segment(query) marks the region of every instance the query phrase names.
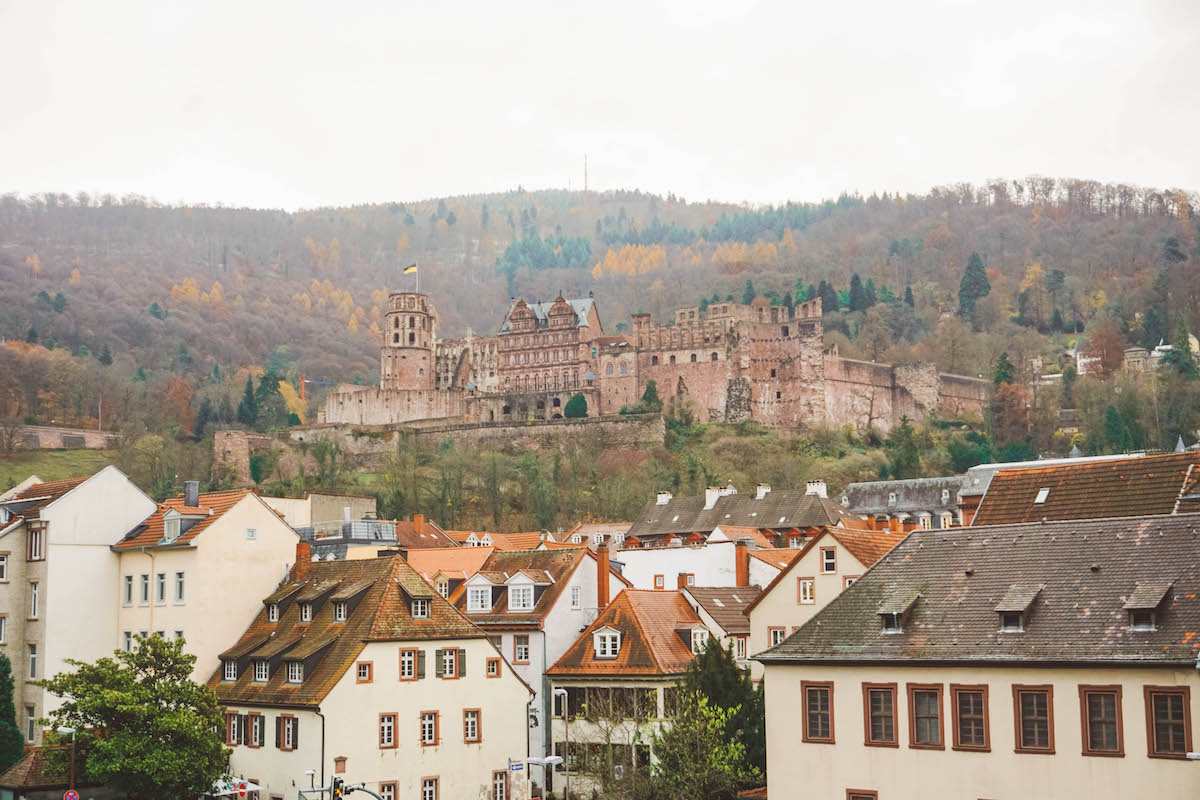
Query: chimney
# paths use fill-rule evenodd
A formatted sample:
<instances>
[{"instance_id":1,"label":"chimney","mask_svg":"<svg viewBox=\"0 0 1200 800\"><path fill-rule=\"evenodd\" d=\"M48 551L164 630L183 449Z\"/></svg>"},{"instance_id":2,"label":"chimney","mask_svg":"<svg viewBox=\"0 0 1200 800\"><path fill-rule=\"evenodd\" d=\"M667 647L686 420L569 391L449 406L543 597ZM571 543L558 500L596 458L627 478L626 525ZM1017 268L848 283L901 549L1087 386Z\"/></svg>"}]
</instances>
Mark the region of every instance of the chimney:
<instances>
[{"instance_id":1,"label":"chimney","mask_svg":"<svg viewBox=\"0 0 1200 800\"><path fill-rule=\"evenodd\" d=\"M687 574L681 572L677 574L677 588L681 589L685 588L687 584L686 581Z\"/></svg>"},{"instance_id":2,"label":"chimney","mask_svg":"<svg viewBox=\"0 0 1200 800\"><path fill-rule=\"evenodd\" d=\"M343 521L347 523L351 521L351 506L343 506Z\"/></svg>"},{"instance_id":3,"label":"chimney","mask_svg":"<svg viewBox=\"0 0 1200 800\"><path fill-rule=\"evenodd\" d=\"M873 531L877 529L877 522L876 518L873 514L868 516L866 520L869 529Z\"/></svg>"},{"instance_id":4,"label":"chimney","mask_svg":"<svg viewBox=\"0 0 1200 800\"><path fill-rule=\"evenodd\" d=\"M900 532L900 520L895 517L891 517L888 521L888 530L892 532Z\"/></svg>"},{"instance_id":5,"label":"chimney","mask_svg":"<svg viewBox=\"0 0 1200 800\"><path fill-rule=\"evenodd\" d=\"M669 503L673 496L671 492L663 491L658 493L657 496L656 505L665 505Z\"/></svg>"},{"instance_id":6,"label":"chimney","mask_svg":"<svg viewBox=\"0 0 1200 800\"><path fill-rule=\"evenodd\" d=\"M749 573L749 555L748 551L749 539L738 539L735 544L735 585L738 587L748 587L750 584Z\"/></svg>"},{"instance_id":7,"label":"chimney","mask_svg":"<svg viewBox=\"0 0 1200 800\"><path fill-rule=\"evenodd\" d=\"M756 500L762 500L771 491L771 487L767 484L761 483L756 486Z\"/></svg>"},{"instance_id":8,"label":"chimney","mask_svg":"<svg viewBox=\"0 0 1200 800\"><path fill-rule=\"evenodd\" d=\"M828 498L826 482L822 480L809 480L806 485L806 495L815 495L824 498Z\"/></svg>"},{"instance_id":9,"label":"chimney","mask_svg":"<svg viewBox=\"0 0 1200 800\"><path fill-rule=\"evenodd\" d=\"M608 544L602 542L596 548L597 568L597 607L599 611L605 609L609 600L610 560Z\"/></svg>"},{"instance_id":10,"label":"chimney","mask_svg":"<svg viewBox=\"0 0 1200 800\"><path fill-rule=\"evenodd\" d=\"M311 566L312 560L310 543L307 540L299 539L296 545L296 559L291 572L291 576L292 580L299 581L305 579Z\"/></svg>"},{"instance_id":11,"label":"chimney","mask_svg":"<svg viewBox=\"0 0 1200 800\"><path fill-rule=\"evenodd\" d=\"M184 488L184 505L190 508L198 507L199 503L199 482L194 480L185 481Z\"/></svg>"},{"instance_id":12,"label":"chimney","mask_svg":"<svg viewBox=\"0 0 1200 800\"><path fill-rule=\"evenodd\" d=\"M424 523L425 519L423 514L414 514L412 517L412 521L415 532L420 535L424 533Z\"/></svg>"},{"instance_id":13,"label":"chimney","mask_svg":"<svg viewBox=\"0 0 1200 800\"><path fill-rule=\"evenodd\" d=\"M729 495L736 494L736 488L732 486L723 486L719 487L708 487L705 491L705 503L704 510L711 510L714 506L718 498Z\"/></svg>"}]
</instances>

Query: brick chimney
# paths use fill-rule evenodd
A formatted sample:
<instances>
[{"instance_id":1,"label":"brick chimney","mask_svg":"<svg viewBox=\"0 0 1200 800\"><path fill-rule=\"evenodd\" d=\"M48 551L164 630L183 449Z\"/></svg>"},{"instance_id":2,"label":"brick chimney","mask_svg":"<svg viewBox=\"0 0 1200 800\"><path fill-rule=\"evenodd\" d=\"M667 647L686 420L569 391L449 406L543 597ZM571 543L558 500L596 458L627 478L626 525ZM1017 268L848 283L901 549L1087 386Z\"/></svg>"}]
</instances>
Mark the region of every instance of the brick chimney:
<instances>
[{"instance_id":1,"label":"brick chimney","mask_svg":"<svg viewBox=\"0 0 1200 800\"><path fill-rule=\"evenodd\" d=\"M610 558L608 544L603 542L598 545L596 550L597 566L597 607L599 611L605 609L609 601L610 585Z\"/></svg>"},{"instance_id":2,"label":"brick chimney","mask_svg":"<svg viewBox=\"0 0 1200 800\"><path fill-rule=\"evenodd\" d=\"M296 559L291 572L291 576L292 580L299 581L305 579L310 569L312 561L310 544L307 540L299 539L296 545Z\"/></svg>"},{"instance_id":3,"label":"brick chimney","mask_svg":"<svg viewBox=\"0 0 1200 800\"><path fill-rule=\"evenodd\" d=\"M900 532L900 520L895 517L891 517L888 521L888 530L892 532Z\"/></svg>"},{"instance_id":4,"label":"brick chimney","mask_svg":"<svg viewBox=\"0 0 1200 800\"><path fill-rule=\"evenodd\" d=\"M424 525L425 519L423 514L414 514L412 517L412 521L415 532L420 535L424 533Z\"/></svg>"},{"instance_id":5,"label":"brick chimney","mask_svg":"<svg viewBox=\"0 0 1200 800\"><path fill-rule=\"evenodd\" d=\"M738 587L748 587L750 584L749 573L749 555L748 550L749 540L745 539L738 539L735 544L735 585Z\"/></svg>"}]
</instances>

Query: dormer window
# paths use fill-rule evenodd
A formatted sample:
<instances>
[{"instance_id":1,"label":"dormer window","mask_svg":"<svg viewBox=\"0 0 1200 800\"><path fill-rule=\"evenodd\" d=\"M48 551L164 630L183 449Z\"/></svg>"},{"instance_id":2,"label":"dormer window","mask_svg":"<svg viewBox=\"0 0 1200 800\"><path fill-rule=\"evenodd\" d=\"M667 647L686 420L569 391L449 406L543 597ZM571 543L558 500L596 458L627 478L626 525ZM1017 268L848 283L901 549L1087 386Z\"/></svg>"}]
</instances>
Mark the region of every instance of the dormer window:
<instances>
[{"instance_id":1,"label":"dormer window","mask_svg":"<svg viewBox=\"0 0 1200 800\"><path fill-rule=\"evenodd\" d=\"M347 603L344 601L335 601L333 605L334 609L334 621L339 622L345 622L347 618Z\"/></svg>"},{"instance_id":2,"label":"dormer window","mask_svg":"<svg viewBox=\"0 0 1200 800\"><path fill-rule=\"evenodd\" d=\"M304 670L302 661L289 661L287 671L287 683L296 684L302 683Z\"/></svg>"},{"instance_id":3,"label":"dormer window","mask_svg":"<svg viewBox=\"0 0 1200 800\"><path fill-rule=\"evenodd\" d=\"M238 672L236 660L228 660L224 662L223 669L223 680L228 681L236 681Z\"/></svg>"},{"instance_id":4,"label":"dormer window","mask_svg":"<svg viewBox=\"0 0 1200 800\"><path fill-rule=\"evenodd\" d=\"M270 603L267 608L267 621L271 623L275 623L279 621L279 605L276 603Z\"/></svg>"},{"instance_id":5,"label":"dormer window","mask_svg":"<svg viewBox=\"0 0 1200 800\"><path fill-rule=\"evenodd\" d=\"M1122 607L1129 613L1130 630L1148 633L1157 629L1157 614L1172 586L1172 581L1154 581L1152 582L1139 582Z\"/></svg>"},{"instance_id":6,"label":"dormer window","mask_svg":"<svg viewBox=\"0 0 1200 800\"><path fill-rule=\"evenodd\" d=\"M1042 585L1026 584L1013 584L1007 591L995 608L1000 618L1000 631L1008 633L1019 633L1025 630L1025 623L1036 599L1042 590Z\"/></svg>"},{"instance_id":7,"label":"dormer window","mask_svg":"<svg viewBox=\"0 0 1200 800\"><path fill-rule=\"evenodd\" d=\"M1024 632L1023 618L1024 616L1023 612L1009 611L1000 613L1000 628L1001 632Z\"/></svg>"},{"instance_id":8,"label":"dormer window","mask_svg":"<svg viewBox=\"0 0 1200 800\"><path fill-rule=\"evenodd\" d=\"M692 630L691 645L692 653L697 654L703 652L707 643L709 637L709 633L706 629L700 628Z\"/></svg>"},{"instance_id":9,"label":"dormer window","mask_svg":"<svg viewBox=\"0 0 1200 800\"><path fill-rule=\"evenodd\" d=\"M598 545L603 543L603 533L596 533L593 537L594 544Z\"/></svg>"},{"instance_id":10,"label":"dormer window","mask_svg":"<svg viewBox=\"0 0 1200 800\"><path fill-rule=\"evenodd\" d=\"M1130 626L1131 630L1147 632L1156 630L1156 625L1155 612L1148 610L1130 610L1129 614Z\"/></svg>"},{"instance_id":11,"label":"dormer window","mask_svg":"<svg viewBox=\"0 0 1200 800\"><path fill-rule=\"evenodd\" d=\"M260 683L266 683L269 679L269 661L266 659L257 659L254 663L254 681Z\"/></svg>"},{"instance_id":12,"label":"dormer window","mask_svg":"<svg viewBox=\"0 0 1200 800\"><path fill-rule=\"evenodd\" d=\"M1034 504L1044 504L1047 500L1050 489L1049 487L1044 487L1039 489L1034 501Z\"/></svg>"},{"instance_id":13,"label":"dormer window","mask_svg":"<svg viewBox=\"0 0 1200 800\"><path fill-rule=\"evenodd\" d=\"M884 633L902 633L902 625L901 614L895 613L885 613L881 615Z\"/></svg>"},{"instance_id":14,"label":"dormer window","mask_svg":"<svg viewBox=\"0 0 1200 800\"><path fill-rule=\"evenodd\" d=\"M415 619L430 619L430 609L431 601L427 598L413 598L411 606L411 616Z\"/></svg>"},{"instance_id":15,"label":"dormer window","mask_svg":"<svg viewBox=\"0 0 1200 800\"><path fill-rule=\"evenodd\" d=\"M574 534L571 538L572 543L578 544L582 544L582 536L579 534Z\"/></svg>"},{"instance_id":16,"label":"dormer window","mask_svg":"<svg viewBox=\"0 0 1200 800\"><path fill-rule=\"evenodd\" d=\"M596 658L616 658L620 649L620 632L610 628L604 628L594 633L594 648Z\"/></svg>"},{"instance_id":17,"label":"dormer window","mask_svg":"<svg viewBox=\"0 0 1200 800\"><path fill-rule=\"evenodd\" d=\"M528 586L514 586L509 588L509 611L525 611L532 610L534 606L533 595L534 597L534 587L530 585Z\"/></svg>"},{"instance_id":18,"label":"dormer window","mask_svg":"<svg viewBox=\"0 0 1200 800\"><path fill-rule=\"evenodd\" d=\"M444 598L448 598L449 592L449 584L447 580L443 579L436 582L436 588L439 594Z\"/></svg>"},{"instance_id":19,"label":"dormer window","mask_svg":"<svg viewBox=\"0 0 1200 800\"><path fill-rule=\"evenodd\" d=\"M916 603L920 596L917 592L900 590L884 601L877 612L881 618L883 634L902 634L906 618Z\"/></svg>"},{"instance_id":20,"label":"dormer window","mask_svg":"<svg viewBox=\"0 0 1200 800\"><path fill-rule=\"evenodd\" d=\"M944 505L948 505L950 498L950 489L942 489L941 494L941 503Z\"/></svg>"},{"instance_id":21,"label":"dormer window","mask_svg":"<svg viewBox=\"0 0 1200 800\"><path fill-rule=\"evenodd\" d=\"M179 516L172 516L164 517L164 540L169 543L175 541L179 538L181 531L181 520Z\"/></svg>"},{"instance_id":22,"label":"dormer window","mask_svg":"<svg viewBox=\"0 0 1200 800\"><path fill-rule=\"evenodd\" d=\"M491 587L470 587L468 590L468 603L467 608L468 612L484 612L490 610L491 606Z\"/></svg>"},{"instance_id":23,"label":"dormer window","mask_svg":"<svg viewBox=\"0 0 1200 800\"><path fill-rule=\"evenodd\" d=\"M307 602L299 604L299 617L301 623L308 623L312 621L313 611L312 604Z\"/></svg>"},{"instance_id":24,"label":"dormer window","mask_svg":"<svg viewBox=\"0 0 1200 800\"><path fill-rule=\"evenodd\" d=\"M612 534L612 542L617 543L622 543L625 538L625 534L620 532Z\"/></svg>"},{"instance_id":25,"label":"dormer window","mask_svg":"<svg viewBox=\"0 0 1200 800\"><path fill-rule=\"evenodd\" d=\"M896 505L897 501L897 496L895 492L890 492L888 496L888 505L892 506Z\"/></svg>"}]
</instances>

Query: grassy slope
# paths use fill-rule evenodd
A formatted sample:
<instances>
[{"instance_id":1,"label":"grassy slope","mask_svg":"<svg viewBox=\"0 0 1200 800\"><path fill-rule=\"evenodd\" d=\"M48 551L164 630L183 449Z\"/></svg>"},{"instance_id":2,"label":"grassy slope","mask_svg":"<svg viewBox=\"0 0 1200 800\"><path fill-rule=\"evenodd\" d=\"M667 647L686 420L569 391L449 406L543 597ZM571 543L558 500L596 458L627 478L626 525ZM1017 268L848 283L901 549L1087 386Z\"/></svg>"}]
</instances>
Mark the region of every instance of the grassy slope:
<instances>
[{"instance_id":1,"label":"grassy slope","mask_svg":"<svg viewBox=\"0 0 1200 800\"><path fill-rule=\"evenodd\" d=\"M93 450L41 450L32 452L20 452L6 458L0 458L0 491L20 482L30 475L35 474L47 481L63 479L91 474L114 462L117 451Z\"/></svg>"}]
</instances>

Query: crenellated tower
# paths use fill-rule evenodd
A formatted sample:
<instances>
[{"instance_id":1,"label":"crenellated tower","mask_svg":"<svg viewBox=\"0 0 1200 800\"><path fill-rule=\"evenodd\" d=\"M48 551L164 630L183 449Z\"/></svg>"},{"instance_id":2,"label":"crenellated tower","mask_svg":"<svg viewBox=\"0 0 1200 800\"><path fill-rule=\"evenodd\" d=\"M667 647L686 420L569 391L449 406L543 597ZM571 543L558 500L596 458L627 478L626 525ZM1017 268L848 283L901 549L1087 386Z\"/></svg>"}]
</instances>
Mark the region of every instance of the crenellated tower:
<instances>
[{"instance_id":1,"label":"crenellated tower","mask_svg":"<svg viewBox=\"0 0 1200 800\"><path fill-rule=\"evenodd\" d=\"M385 319L384 340L381 347L381 389L430 390L435 388L436 371L434 350L437 338L438 320L436 309L425 294L414 292L394 292L389 295L388 308Z\"/></svg>"}]
</instances>

